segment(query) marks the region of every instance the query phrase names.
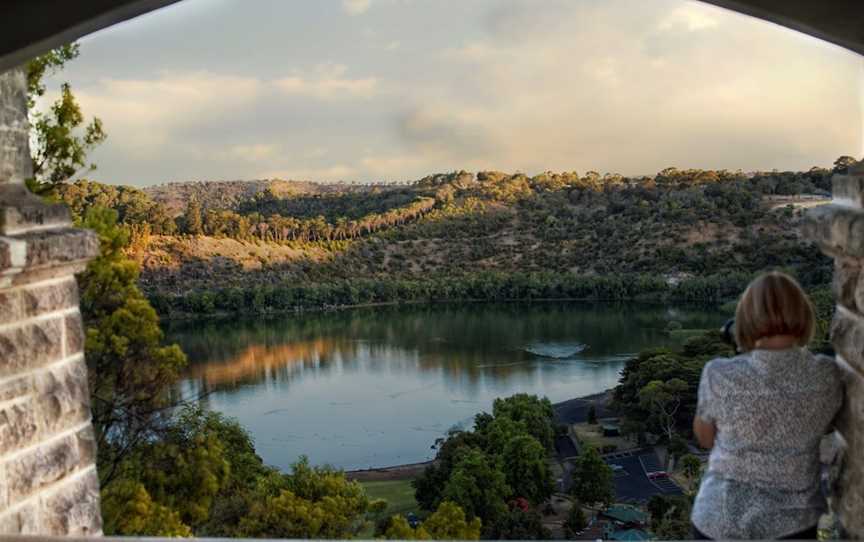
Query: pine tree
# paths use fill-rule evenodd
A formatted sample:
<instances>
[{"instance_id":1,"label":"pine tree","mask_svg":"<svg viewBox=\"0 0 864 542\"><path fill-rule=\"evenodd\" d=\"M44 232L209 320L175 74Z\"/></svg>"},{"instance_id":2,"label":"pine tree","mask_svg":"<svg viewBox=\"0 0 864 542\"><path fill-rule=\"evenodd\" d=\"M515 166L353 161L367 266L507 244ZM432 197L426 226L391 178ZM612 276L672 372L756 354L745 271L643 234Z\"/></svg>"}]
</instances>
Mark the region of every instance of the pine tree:
<instances>
[{"instance_id":1,"label":"pine tree","mask_svg":"<svg viewBox=\"0 0 864 542\"><path fill-rule=\"evenodd\" d=\"M184 216L184 220L186 233L193 235L201 235L203 232L203 223L200 205L195 197L192 197L188 203Z\"/></svg>"}]
</instances>

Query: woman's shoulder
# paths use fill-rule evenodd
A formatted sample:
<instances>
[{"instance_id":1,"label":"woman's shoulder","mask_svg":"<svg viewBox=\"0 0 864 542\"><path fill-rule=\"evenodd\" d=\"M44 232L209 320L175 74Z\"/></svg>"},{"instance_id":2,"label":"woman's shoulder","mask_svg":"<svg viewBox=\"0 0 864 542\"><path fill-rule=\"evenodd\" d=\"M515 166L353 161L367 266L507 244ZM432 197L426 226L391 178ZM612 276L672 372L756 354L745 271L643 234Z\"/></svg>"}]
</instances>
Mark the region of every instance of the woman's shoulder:
<instances>
[{"instance_id":1,"label":"woman's shoulder","mask_svg":"<svg viewBox=\"0 0 864 542\"><path fill-rule=\"evenodd\" d=\"M740 372L746 369L750 357L746 354L740 354L733 357L721 357L715 358L707 362L703 369L703 374L713 376Z\"/></svg>"},{"instance_id":2,"label":"woman's shoulder","mask_svg":"<svg viewBox=\"0 0 864 542\"><path fill-rule=\"evenodd\" d=\"M751 374L750 360L748 354L740 354L733 357L720 357L710 360L703 368L701 379L704 381L705 385L709 387L716 393L722 394L727 388L736 386L739 383L749 381Z\"/></svg>"},{"instance_id":3,"label":"woman's shoulder","mask_svg":"<svg viewBox=\"0 0 864 542\"><path fill-rule=\"evenodd\" d=\"M841 365L836 358L822 354L813 353L808 350L814 367L817 373L825 379L830 380L839 385L842 383L844 371Z\"/></svg>"}]
</instances>

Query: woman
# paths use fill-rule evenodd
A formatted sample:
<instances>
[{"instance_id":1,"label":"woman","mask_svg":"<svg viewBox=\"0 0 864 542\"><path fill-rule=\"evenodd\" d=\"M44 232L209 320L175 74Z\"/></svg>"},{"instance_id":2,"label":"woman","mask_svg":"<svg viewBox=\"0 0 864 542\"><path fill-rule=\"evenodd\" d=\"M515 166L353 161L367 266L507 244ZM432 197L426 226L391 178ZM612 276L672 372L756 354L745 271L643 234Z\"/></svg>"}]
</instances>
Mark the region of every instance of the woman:
<instances>
[{"instance_id":1,"label":"woman","mask_svg":"<svg viewBox=\"0 0 864 542\"><path fill-rule=\"evenodd\" d=\"M819 443L829 429L842 401L840 371L831 358L813 355L806 347L813 335L815 320L812 304L796 281L784 273L772 272L760 276L749 285L739 302L736 312L735 335L741 355L730 359L717 359L708 363L702 371L694 432L700 444L711 451L708 468L695 501L692 516L696 539L816 539L817 521L827 506L820 489Z\"/></svg>"}]
</instances>

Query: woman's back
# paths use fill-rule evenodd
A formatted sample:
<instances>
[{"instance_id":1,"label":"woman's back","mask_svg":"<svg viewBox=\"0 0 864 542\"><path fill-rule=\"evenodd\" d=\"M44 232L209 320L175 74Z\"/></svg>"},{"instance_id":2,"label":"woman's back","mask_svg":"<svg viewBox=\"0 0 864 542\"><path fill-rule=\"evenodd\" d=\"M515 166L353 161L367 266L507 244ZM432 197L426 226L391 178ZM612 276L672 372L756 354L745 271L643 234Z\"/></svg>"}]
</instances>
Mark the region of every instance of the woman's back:
<instances>
[{"instance_id":1,"label":"woman's back","mask_svg":"<svg viewBox=\"0 0 864 542\"><path fill-rule=\"evenodd\" d=\"M701 531L715 538L772 538L784 536L815 524L824 505L819 486L819 442L829 429L842 400L840 372L833 360L798 347L782 350L753 350L745 355L711 361L703 371L699 392L698 418L715 424L717 432L707 471L694 507L693 522Z\"/></svg>"},{"instance_id":2,"label":"woman's back","mask_svg":"<svg viewBox=\"0 0 864 542\"><path fill-rule=\"evenodd\" d=\"M828 430L842 399L838 369L831 358L813 355L805 347L786 350L756 350L737 358L715 360L706 366L700 393L700 416L714 420L718 431L711 457L710 469L725 476L755 484L794 490L810 488L819 474L818 447L820 439Z\"/></svg>"}]
</instances>

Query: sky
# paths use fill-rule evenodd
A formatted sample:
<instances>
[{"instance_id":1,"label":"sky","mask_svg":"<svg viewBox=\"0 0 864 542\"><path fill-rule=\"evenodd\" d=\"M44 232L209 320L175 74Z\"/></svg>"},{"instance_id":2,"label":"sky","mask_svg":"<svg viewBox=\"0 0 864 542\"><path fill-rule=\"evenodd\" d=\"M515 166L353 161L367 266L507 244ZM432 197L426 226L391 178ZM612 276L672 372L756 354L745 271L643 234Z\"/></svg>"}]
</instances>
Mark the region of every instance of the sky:
<instances>
[{"instance_id":1,"label":"sky","mask_svg":"<svg viewBox=\"0 0 864 542\"><path fill-rule=\"evenodd\" d=\"M798 170L830 165L839 155L864 155L864 61L859 55L778 26L692 0L187 0L83 38L80 56L49 82L55 88L68 80L87 115L100 117L109 139L91 155L99 169L86 177L102 182L143 186L171 181L281 178L300 180L361 182L413 180L432 173L461 170L616 172L626 175L651 174L666 167L744 170Z\"/></svg>"}]
</instances>

